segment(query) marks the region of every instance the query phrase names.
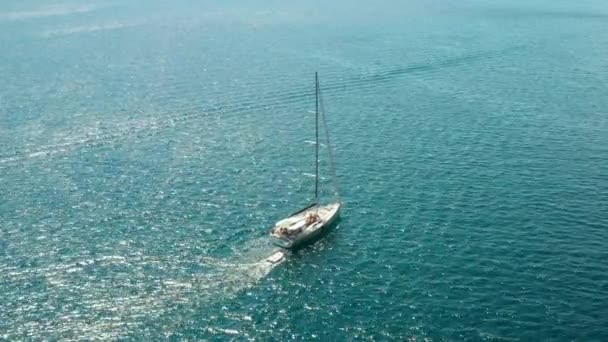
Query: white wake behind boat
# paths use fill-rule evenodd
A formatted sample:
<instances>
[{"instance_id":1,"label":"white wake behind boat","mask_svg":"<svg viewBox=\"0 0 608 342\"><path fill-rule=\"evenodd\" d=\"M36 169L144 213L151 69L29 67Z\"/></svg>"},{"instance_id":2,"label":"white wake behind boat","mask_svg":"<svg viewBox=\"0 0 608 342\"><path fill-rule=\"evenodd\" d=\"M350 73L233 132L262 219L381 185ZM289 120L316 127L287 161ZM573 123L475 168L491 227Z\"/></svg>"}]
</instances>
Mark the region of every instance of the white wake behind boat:
<instances>
[{"instance_id":1,"label":"white wake behind boat","mask_svg":"<svg viewBox=\"0 0 608 342\"><path fill-rule=\"evenodd\" d=\"M297 248L315 241L327 230L334 224L339 215L339 212L342 204L338 197L337 185L335 190L338 200L322 205L319 202L319 145L319 118L320 114L319 107L322 104L320 96L320 88L317 74L315 72L315 99L316 97L315 124L315 166L315 185L314 202L306 207L294 213L288 217L277 222L270 233L274 243L282 248L291 249ZM335 181L335 173L332 152L324 116L323 117L323 124L325 125L326 145L329 156L331 170Z\"/></svg>"}]
</instances>

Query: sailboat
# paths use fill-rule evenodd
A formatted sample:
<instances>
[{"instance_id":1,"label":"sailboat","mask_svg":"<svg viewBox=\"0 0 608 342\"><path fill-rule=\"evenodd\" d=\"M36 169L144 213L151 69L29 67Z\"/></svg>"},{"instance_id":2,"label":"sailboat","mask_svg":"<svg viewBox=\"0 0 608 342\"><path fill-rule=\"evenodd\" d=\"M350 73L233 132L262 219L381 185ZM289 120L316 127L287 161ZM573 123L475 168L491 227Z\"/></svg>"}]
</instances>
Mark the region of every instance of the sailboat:
<instances>
[{"instance_id":1,"label":"sailboat","mask_svg":"<svg viewBox=\"0 0 608 342\"><path fill-rule=\"evenodd\" d=\"M319 120L320 114L319 107L322 106L321 92L319 84L318 73L315 73L315 175L315 180L314 199L313 203L277 222L270 232L274 244L285 249L295 249L313 242L319 238L325 231L331 227L338 217L342 204L339 198L338 192L336 187L335 192L338 198L337 200L323 205L319 201ZM324 111L323 112L323 124L324 124L331 170L335 181L333 157L325 120Z\"/></svg>"}]
</instances>

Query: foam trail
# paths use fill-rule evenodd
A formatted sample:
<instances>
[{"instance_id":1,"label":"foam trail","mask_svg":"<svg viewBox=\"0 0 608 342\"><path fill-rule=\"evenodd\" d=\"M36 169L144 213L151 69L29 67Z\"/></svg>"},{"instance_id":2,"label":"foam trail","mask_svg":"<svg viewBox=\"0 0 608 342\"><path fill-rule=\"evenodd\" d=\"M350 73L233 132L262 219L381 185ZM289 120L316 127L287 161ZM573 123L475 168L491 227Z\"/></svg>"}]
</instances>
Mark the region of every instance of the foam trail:
<instances>
[{"instance_id":1,"label":"foam trail","mask_svg":"<svg viewBox=\"0 0 608 342\"><path fill-rule=\"evenodd\" d=\"M44 291L32 294L32 298L42 305L22 305L18 315L0 311L0 321L6 322L5 339L25 337L32 339L59 338L66 340L93 339L118 339L125 336L136 327L158 319L165 315L172 315L177 304L190 306L202 303L211 303L233 298L242 291L253 286L267 275L277 266L285 261L285 252L269 250L267 245L263 251L261 240L253 240L248 244L258 247L246 252L257 256L247 263L242 256L229 260L210 257L203 257L195 261L209 269L200 273L189 275L179 275L184 265L193 261L172 257L168 258L139 254L130 256L116 255L106 255L88 259L78 258L58 264L52 264L24 270L18 267L8 267L0 265L0 269L9 292L5 294L8 301L19 303L18 285L41 275L47 285ZM113 281L100 281L95 274L113 272ZM151 268L157 268L160 272L146 272ZM59 302L66 304L61 306L55 306ZM78 297L78 303L73 302Z\"/></svg>"},{"instance_id":2,"label":"foam trail","mask_svg":"<svg viewBox=\"0 0 608 342\"><path fill-rule=\"evenodd\" d=\"M277 266L285 261L285 253L281 251L276 251L268 256L256 262L251 263L233 264L226 264L222 265L223 271L210 279L206 278L207 281L212 279L216 282L213 287L216 287L228 297L235 295L241 291L252 286L265 277Z\"/></svg>"}]
</instances>

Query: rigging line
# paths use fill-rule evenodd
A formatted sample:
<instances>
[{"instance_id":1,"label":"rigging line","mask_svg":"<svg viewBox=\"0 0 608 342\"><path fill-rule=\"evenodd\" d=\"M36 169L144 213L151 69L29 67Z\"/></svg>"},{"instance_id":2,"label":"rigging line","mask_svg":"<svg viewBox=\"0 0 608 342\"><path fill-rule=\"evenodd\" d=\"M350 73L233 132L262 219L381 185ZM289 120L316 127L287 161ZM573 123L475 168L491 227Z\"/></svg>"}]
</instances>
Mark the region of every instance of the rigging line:
<instances>
[{"instance_id":1,"label":"rigging line","mask_svg":"<svg viewBox=\"0 0 608 342\"><path fill-rule=\"evenodd\" d=\"M335 166L335 162L332 150L332 146L330 141L327 122L326 119L325 111L322 94L320 87L318 88L319 96L320 111L324 130L325 136L327 143L327 149L329 157L330 165L330 171L332 178L334 189L335 194L341 203L340 192L340 188L336 173Z\"/></svg>"}]
</instances>

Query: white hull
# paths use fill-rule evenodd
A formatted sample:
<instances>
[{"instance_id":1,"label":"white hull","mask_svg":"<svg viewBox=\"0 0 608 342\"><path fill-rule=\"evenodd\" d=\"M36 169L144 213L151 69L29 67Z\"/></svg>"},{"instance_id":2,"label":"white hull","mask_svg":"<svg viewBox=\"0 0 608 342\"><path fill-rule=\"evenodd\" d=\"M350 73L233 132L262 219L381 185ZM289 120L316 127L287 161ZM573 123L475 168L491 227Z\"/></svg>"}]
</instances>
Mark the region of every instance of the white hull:
<instances>
[{"instance_id":1,"label":"white hull","mask_svg":"<svg viewBox=\"0 0 608 342\"><path fill-rule=\"evenodd\" d=\"M273 239L275 244L286 249L293 249L312 242L318 238L323 232L333 224L339 215L339 211L341 207L341 202L334 203L322 206L314 206L307 209L278 222L270 234ZM304 225L306 218L311 214L318 214L319 220L309 225L302 227L298 233L288 235L279 233L279 229L282 227L290 228L288 227L299 227Z\"/></svg>"}]
</instances>

